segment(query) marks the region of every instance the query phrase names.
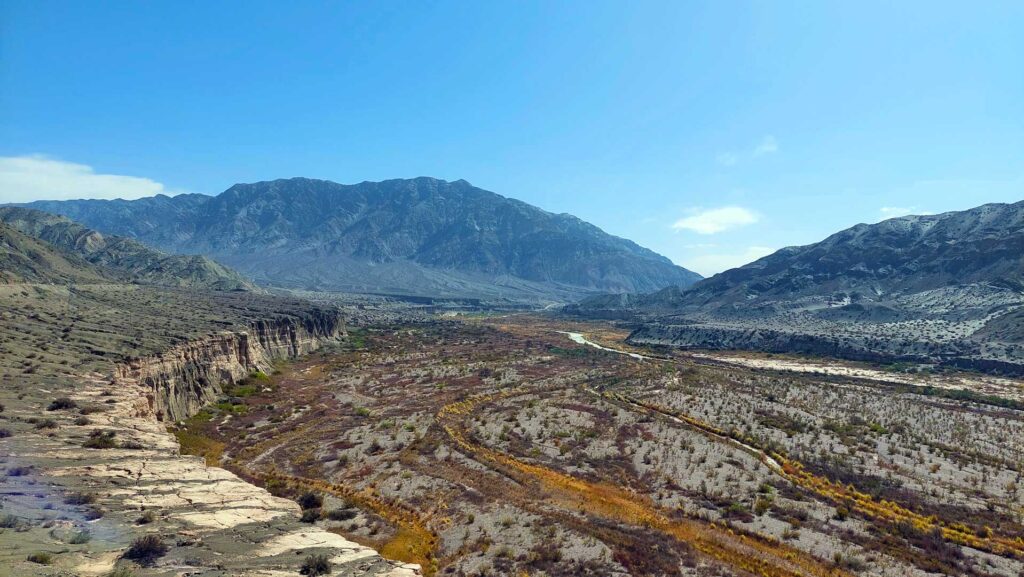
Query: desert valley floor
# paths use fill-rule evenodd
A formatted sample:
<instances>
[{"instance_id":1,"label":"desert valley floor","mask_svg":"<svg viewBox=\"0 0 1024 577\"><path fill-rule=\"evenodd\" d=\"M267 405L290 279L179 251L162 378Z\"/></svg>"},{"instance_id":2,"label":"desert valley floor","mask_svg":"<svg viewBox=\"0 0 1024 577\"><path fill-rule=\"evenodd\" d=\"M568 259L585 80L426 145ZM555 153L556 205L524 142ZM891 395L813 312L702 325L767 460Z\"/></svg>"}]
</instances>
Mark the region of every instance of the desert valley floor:
<instances>
[{"instance_id":1,"label":"desert valley floor","mask_svg":"<svg viewBox=\"0 0 1024 577\"><path fill-rule=\"evenodd\" d=\"M220 401L172 427L185 452L198 454L279 496L300 500L304 520L374 548L386 557L420 564L427 575L929 575L1017 575L1024 571L1024 424L1020 382L971 374L907 375L877 368L766 355L629 350L649 357L622 355L625 332L607 326L528 315L482 316L369 324L350 331L345 341L229 387ZM570 332L617 351L599 350Z\"/></svg>"}]
</instances>

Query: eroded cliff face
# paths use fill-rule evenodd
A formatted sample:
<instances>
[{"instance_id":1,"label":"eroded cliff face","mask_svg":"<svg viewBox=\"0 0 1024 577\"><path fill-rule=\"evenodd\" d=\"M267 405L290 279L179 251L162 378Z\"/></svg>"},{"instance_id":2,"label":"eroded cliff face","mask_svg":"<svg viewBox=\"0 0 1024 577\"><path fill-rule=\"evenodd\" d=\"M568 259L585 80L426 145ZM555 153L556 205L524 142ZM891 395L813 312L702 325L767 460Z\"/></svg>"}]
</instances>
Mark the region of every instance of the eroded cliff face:
<instances>
[{"instance_id":1,"label":"eroded cliff face","mask_svg":"<svg viewBox=\"0 0 1024 577\"><path fill-rule=\"evenodd\" d=\"M143 511L156 512L155 521L143 527L145 533L161 534L171 551L154 566L141 571L143 575L162 575L170 567L189 566L191 575L236 575L242 577L295 576L307 554L323 554L331 561L331 575L347 577L415 577L422 574L418 565L386 560L375 551L317 526L299 522L300 509L294 501L279 498L226 470L207 465L202 458L180 454L178 443L161 421L185 419L222 394L224 384L232 383L256 370L270 371L274 361L307 353L346 333L340 313L318 311L304 316L284 316L251 323L245 330L221 333L188 341L159 354L128 361L115 367L112 388L109 376L91 375L73 397L81 406L103 404L109 409L91 416L93 426L112 433L122 446L98 453L78 447L79 443L58 442L57 435L50 446L34 448L33 460L44 459L44 455L61 456L47 472L69 492L88 491L107 512L102 522L108 527L112 551L71 558L66 563L79 575L101 575L113 569L119 555L139 526L131 521Z\"/></svg>"},{"instance_id":2,"label":"eroded cliff face","mask_svg":"<svg viewBox=\"0 0 1024 577\"><path fill-rule=\"evenodd\" d=\"M9 285L0 292L0 333L7 352L0 355L0 467L4 469L0 516L17 525L0 535L0 576L48 577L58 575L102 577L121 567L138 577L180 575L199 577L281 577L297 575L308 555L323 555L331 560L333 577L411 577L420 574L418 567L384 559L373 550L300 520L300 507L292 500L279 498L222 468L208 466L203 457L184 455L166 421L187 416L208 401L216 401L220 385L240 378L257 369L270 370L274 360L305 353L345 333L340 310L304 300L268 295L163 289L134 285L80 283L73 285ZM147 535L167 546L166 554L143 566L123 557L133 541ZM28 555L42 551L52 554L52 566L31 562ZM132 351L146 351L144 358L128 358Z\"/></svg>"},{"instance_id":3,"label":"eroded cliff face","mask_svg":"<svg viewBox=\"0 0 1024 577\"><path fill-rule=\"evenodd\" d=\"M324 342L344 334L344 323L341 315L327 311L317 311L301 317L288 316L254 322L244 331L226 332L186 342L157 355L134 359L117 365L114 374L115 382L143 386L152 414L160 421L174 421L187 418L221 396L224 384L231 384L257 370L269 372L275 360L295 357L315 350Z\"/></svg>"}]
</instances>

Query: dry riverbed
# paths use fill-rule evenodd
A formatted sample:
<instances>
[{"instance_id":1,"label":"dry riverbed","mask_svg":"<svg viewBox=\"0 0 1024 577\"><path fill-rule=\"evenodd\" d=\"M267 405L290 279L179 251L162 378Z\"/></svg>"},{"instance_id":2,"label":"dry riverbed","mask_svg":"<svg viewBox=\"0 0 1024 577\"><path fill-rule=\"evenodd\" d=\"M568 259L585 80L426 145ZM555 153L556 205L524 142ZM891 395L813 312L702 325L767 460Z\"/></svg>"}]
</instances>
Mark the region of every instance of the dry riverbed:
<instances>
[{"instance_id":1,"label":"dry riverbed","mask_svg":"<svg viewBox=\"0 0 1024 577\"><path fill-rule=\"evenodd\" d=\"M528 574L533 575L848 575L1017 575L1021 570L1021 468L1024 419L1012 408L912 392L872 380L872 375L789 370L787 365L746 366L675 354L668 360L642 359L576 342L583 339L642 355L640 350L615 343L624 336L602 325L566 324L524 316L369 327L344 347L319 353L286 368L263 385L236 392L176 430L188 447L279 496L306 502L308 523L442 575Z\"/></svg>"}]
</instances>

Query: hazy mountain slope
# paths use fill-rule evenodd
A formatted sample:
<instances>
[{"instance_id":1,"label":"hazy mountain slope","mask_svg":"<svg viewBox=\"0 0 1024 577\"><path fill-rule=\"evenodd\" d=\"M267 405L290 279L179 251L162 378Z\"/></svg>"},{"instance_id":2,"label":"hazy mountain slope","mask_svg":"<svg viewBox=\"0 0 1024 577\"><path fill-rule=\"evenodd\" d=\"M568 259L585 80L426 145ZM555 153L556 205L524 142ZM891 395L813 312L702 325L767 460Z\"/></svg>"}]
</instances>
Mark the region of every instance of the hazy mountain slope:
<instances>
[{"instance_id":1,"label":"hazy mountain slope","mask_svg":"<svg viewBox=\"0 0 1024 577\"><path fill-rule=\"evenodd\" d=\"M150 246L163 247L162 243L155 243L151 237L155 238L160 235L156 231L170 227L183 227L190 220L195 210L210 200L210 196L199 194L185 194L172 197L161 195L133 200L102 200L36 201L23 206L50 213L62 215L74 221L107 234L113 234L135 238L148 242ZM188 230L181 233L188 234Z\"/></svg>"},{"instance_id":2,"label":"hazy mountain slope","mask_svg":"<svg viewBox=\"0 0 1024 577\"><path fill-rule=\"evenodd\" d=\"M648 292L672 285L690 285L701 277L671 263L668 259L571 216L551 214L530 205L477 188L464 181L449 182L428 178L343 185L327 181L298 178L236 185L216 197L157 197L135 201L76 201L31 203L33 207L65 214L106 232L129 235L168 251L207 254L266 283L307 288L404 292L408 293L521 298L575 298L592 292Z\"/></svg>"},{"instance_id":3,"label":"hazy mountain slope","mask_svg":"<svg viewBox=\"0 0 1024 577\"><path fill-rule=\"evenodd\" d=\"M84 260L65 253L46 243L26 235L0 221L0 284L21 283L43 283L50 284L103 282L108 280L89 263Z\"/></svg>"},{"instance_id":4,"label":"hazy mountain slope","mask_svg":"<svg viewBox=\"0 0 1024 577\"><path fill-rule=\"evenodd\" d=\"M1024 201L1013 204L990 204L965 211L891 219L874 225L860 224L808 246L786 248L749 264L708 278L687 289L672 287L648 295L599 295L565 309L571 314L631 320L641 325L632 335L633 342L707 348L749 348L779 352L806 352L878 360L937 361L961 366L1024 373L1024 207Z\"/></svg>"},{"instance_id":5,"label":"hazy mountain slope","mask_svg":"<svg viewBox=\"0 0 1024 577\"><path fill-rule=\"evenodd\" d=\"M14 207L0 207L0 221L24 234L49 244L68 258L72 255L104 270L107 277L143 284L224 290L250 290L255 286L237 273L205 257L169 255L159 252L131 239L115 236L107 236L60 216L30 209Z\"/></svg>"},{"instance_id":6,"label":"hazy mountain slope","mask_svg":"<svg viewBox=\"0 0 1024 577\"><path fill-rule=\"evenodd\" d=\"M642 311L715 313L744 315L778 309L829 307L840 305L883 303L942 288L981 284L1017 292L1024 292L1024 201L1013 204L988 204L971 210L933 215L901 217L870 225L859 224L811 245L785 248L751 263L710 277L686 289L670 287L651 294L622 296L598 295L582 301L579 308L625 308Z\"/></svg>"},{"instance_id":7,"label":"hazy mountain slope","mask_svg":"<svg viewBox=\"0 0 1024 577\"><path fill-rule=\"evenodd\" d=\"M871 225L861 224L833 235L820 242L808 246L787 248L744 266L724 272L699 283L684 293L679 304L688 308L701 307L756 306L774 302L791 302L802 297L839 301L847 297L854 301L886 301L896 297L944 287L980 283L1000 284L1019 291L1024 289L1024 201L1013 204L991 204L964 211L933 215L900 217ZM672 298L670 290L662 296Z\"/></svg>"}]
</instances>

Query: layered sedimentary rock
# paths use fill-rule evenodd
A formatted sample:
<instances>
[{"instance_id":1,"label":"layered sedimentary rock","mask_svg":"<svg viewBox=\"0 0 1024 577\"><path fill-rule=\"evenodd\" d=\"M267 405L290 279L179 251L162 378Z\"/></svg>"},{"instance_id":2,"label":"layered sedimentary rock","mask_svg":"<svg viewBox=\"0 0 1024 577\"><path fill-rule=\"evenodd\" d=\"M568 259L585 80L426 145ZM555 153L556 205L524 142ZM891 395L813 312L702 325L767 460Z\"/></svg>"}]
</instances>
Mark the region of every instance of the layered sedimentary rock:
<instances>
[{"instance_id":1,"label":"layered sedimentary rock","mask_svg":"<svg viewBox=\"0 0 1024 577\"><path fill-rule=\"evenodd\" d=\"M335 338L345 330L341 317L328 311L319 310L299 317L290 316L250 323L248 330L239 332L226 332L187 342L158 355L130 360L117 366L115 373L115 380L143 386L153 414L159 420L180 420L192 415L203 406L216 400L223 393L222 386L233 383L254 371L270 371L274 360L293 357L315 350L323 340Z\"/></svg>"},{"instance_id":2,"label":"layered sedimentary rock","mask_svg":"<svg viewBox=\"0 0 1024 577\"><path fill-rule=\"evenodd\" d=\"M331 564L330 576L413 577L420 574L420 567L384 559L374 550L299 520L300 508L295 502L275 496L222 468L208 466L201 457L182 455L177 440L168 432L166 421L186 418L220 395L224 386L258 370L269 371L275 361L306 353L345 333L341 313L325 308L249 321L243 329L197 337L162 352L109 365L111 372L82 375L66 393L73 407L90 408L87 418L76 418L77 411L51 411L54 423L45 434L19 434L3 440L3 460L8 467L21 467L19 476L9 478L2 495L4 511L15 514L27 532L6 531L7 546L0 549L0 575L105 575L113 569L133 540L145 534L157 536L169 549L166 554L135 570L135 575L165 575L266 577L296 575L309 555L323 555ZM32 404L19 403L4 412L10 422L29 422L40 413ZM53 567L24 561L28 552L46 550L54 555ZM112 440L109 446L89 448L87 443L99 433ZM89 535L88 543L69 541L75 535Z\"/></svg>"}]
</instances>

